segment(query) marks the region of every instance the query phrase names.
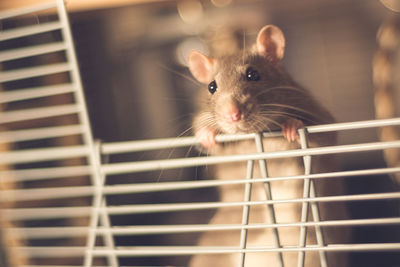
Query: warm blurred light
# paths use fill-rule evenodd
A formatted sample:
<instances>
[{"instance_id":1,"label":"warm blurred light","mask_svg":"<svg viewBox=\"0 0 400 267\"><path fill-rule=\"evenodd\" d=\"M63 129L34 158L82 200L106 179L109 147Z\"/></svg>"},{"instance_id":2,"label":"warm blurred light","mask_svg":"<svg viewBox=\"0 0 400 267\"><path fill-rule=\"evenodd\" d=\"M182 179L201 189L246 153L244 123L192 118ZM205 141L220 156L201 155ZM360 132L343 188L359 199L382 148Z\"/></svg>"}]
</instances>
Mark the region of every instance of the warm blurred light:
<instances>
[{"instance_id":1,"label":"warm blurred light","mask_svg":"<svg viewBox=\"0 0 400 267\"><path fill-rule=\"evenodd\" d=\"M182 20L187 23L193 23L197 21L202 17L203 13L203 8L201 3L197 0L183 0L178 2L177 6L178 12Z\"/></svg>"},{"instance_id":2,"label":"warm blurred light","mask_svg":"<svg viewBox=\"0 0 400 267\"><path fill-rule=\"evenodd\" d=\"M211 1L215 6L220 7L224 7L232 3L232 0L211 0Z\"/></svg>"},{"instance_id":3,"label":"warm blurred light","mask_svg":"<svg viewBox=\"0 0 400 267\"><path fill-rule=\"evenodd\" d=\"M198 38L187 38L178 45L176 49L176 58L179 63L187 67L187 63L190 52L194 50L206 54L208 54L208 50L206 44Z\"/></svg>"},{"instance_id":4,"label":"warm blurred light","mask_svg":"<svg viewBox=\"0 0 400 267\"><path fill-rule=\"evenodd\" d=\"M400 12L400 0L380 0L383 5L389 9L395 12Z\"/></svg>"}]
</instances>

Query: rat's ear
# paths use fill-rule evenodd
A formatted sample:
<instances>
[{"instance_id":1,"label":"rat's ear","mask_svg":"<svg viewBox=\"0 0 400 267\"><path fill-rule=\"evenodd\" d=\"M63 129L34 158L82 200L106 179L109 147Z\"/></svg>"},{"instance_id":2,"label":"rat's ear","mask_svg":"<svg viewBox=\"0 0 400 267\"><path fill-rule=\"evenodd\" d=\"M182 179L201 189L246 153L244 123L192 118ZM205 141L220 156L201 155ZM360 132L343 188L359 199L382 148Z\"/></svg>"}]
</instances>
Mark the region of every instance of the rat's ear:
<instances>
[{"instance_id":1,"label":"rat's ear","mask_svg":"<svg viewBox=\"0 0 400 267\"><path fill-rule=\"evenodd\" d=\"M285 43L285 39L282 31L277 27L273 25L267 25L262 28L258 34L256 43L256 47L258 54L268 57L274 64L278 63L283 57L284 53Z\"/></svg>"},{"instance_id":2,"label":"rat's ear","mask_svg":"<svg viewBox=\"0 0 400 267\"><path fill-rule=\"evenodd\" d=\"M192 51L189 56L188 61L189 68L194 77L199 81L203 83L208 83L211 81L212 77L212 73L213 67L215 63L215 60L200 53L196 51Z\"/></svg>"}]
</instances>

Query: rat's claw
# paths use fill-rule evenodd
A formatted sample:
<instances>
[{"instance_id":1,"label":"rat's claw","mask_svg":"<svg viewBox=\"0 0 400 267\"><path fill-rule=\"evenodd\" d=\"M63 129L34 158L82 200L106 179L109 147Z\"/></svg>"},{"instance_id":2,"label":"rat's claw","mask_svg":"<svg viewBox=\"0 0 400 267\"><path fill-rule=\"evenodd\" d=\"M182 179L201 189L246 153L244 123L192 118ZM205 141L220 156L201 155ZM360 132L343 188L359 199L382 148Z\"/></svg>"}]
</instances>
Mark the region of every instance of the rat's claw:
<instances>
[{"instance_id":1,"label":"rat's claw","mask_svg":"<svg viewBox=\"0 0 400 267\"><path fill-rule=\"evenodd\" d=\"M303 122L299 120L295 119L288 119L282 126L282 132L285 138L290 142L294 141L299 138L299 136L297 132L298 129L304 126Z\"/></svg>"},{"instance_id":2,"label":"rat's claw","mask_svg":"<svg viewBox=\"0 0 400 267\"><path fill-rule=\"evenodd\" d=\"M208 128L203 128L201 129L195 133L196 138L197 137L204 148L208 149L216 145L215 134L216 136L215 131L212 130Z\"/></svg>"}]
</instances>

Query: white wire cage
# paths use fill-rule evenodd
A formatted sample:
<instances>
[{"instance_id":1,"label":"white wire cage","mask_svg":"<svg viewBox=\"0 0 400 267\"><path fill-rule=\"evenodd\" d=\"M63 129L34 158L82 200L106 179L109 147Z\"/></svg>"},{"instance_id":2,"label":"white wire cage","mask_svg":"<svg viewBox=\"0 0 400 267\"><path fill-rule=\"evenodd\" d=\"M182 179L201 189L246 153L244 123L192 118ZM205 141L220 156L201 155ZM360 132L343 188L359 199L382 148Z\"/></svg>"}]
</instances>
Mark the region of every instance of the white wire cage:
<instances>
[{"instance_id":1,"label":"white wire cage","mask_svg":"<svg viewBox=\"0 0 400 267\"><path fill-rule=\"evenodd\" d=\"M267 252L278 256L287 253L296 253L300 266L304 266L304 258L311 252L319 251L321 266L330 266L326 261L326 253L336 253L340 258L342 252L395 252L400 249L400 243L376 241L340 243L327 243L321 230L331 227L344 228L373 227L396 227L400 222L398 216L320 220L317 205L323 203L361 203L367 207L371 201L385 201L397 204L400 194L395 189L391 191L321 196L315 190L314 181L329 179L345 180L351 177L365 177L394 174L400 171L399 167L359 169L321 173L310 173L313 156L333 154L359 154L400 148L400 141L359 143L313 148L307 148L307 139L309 135L325 132L338 132L400 125L400 118L312 126L299 131L302 141L302 149L265 153L260 139L278 137L280 133L251 134L236 136L218 136L216 141L223 142L254 139L259 153L245 155L207 156L171 158L172 153L166 153L166 158L131 161L126 154L197 146L199 141L192 137L111 143L102 143L93 141L68 20L63 0L48 4L1 12L0 18L4 23L0 41L16 48L1 50L0 57L3 67L0 78L3 88L0 98L2 104L0 141L3 146L0 154L2 191L0 195L3 243L14 244L5 248L5 263L17 266L148 266L185 265L190 257L198 254L213 255L238 254L238 267L246 264L245 254ZM230 163L248 163L247 176L245 172L241 180L192 179L196 175L184 181L178 176L174 179L162 180L160 172ZM303 197L294 199L278 198L252 201L251 192L252 185L272 183L276 181L300 181L304 182ZM260 223L249 223L248 212L258 206L270 207L270 217L274 217L274 207L292 202L301 207L302 215L295 221L267 221ZM304 175L268 178L266 160L290 157L304 158ZM240 238L240 242L231 246L196 246L196 239L201 232L233 231ZM206 224L213 211L236 206L243 210L242 223ZM7 20L54 8L57 15L44 22L28 22L28 26L7 29ZM255 247L246 245L247 234L253 229L272 229L277 242ZM221 202L214 197L216 189L233 185L242 185L245 192L240 202ZM299 228L298 244L280 245L278 230L282 228ZM55 52L55 62L44 59L26 63L30 67L16 68L12 63L34 57L43 57ZM306 244L306 230L316 232L317 240L316 244ZM124 182L117 184L111 182L116 176L138 174ZM20 46L20 38L37 38L41 40L39 45L31 46L28 40ZM251 177L255 162L261 173L261 177ZM205 195L206 201L189 200L191 195ZM49 31L58 36L57 41L44 37Z\"/></svg>"}]
</instances>

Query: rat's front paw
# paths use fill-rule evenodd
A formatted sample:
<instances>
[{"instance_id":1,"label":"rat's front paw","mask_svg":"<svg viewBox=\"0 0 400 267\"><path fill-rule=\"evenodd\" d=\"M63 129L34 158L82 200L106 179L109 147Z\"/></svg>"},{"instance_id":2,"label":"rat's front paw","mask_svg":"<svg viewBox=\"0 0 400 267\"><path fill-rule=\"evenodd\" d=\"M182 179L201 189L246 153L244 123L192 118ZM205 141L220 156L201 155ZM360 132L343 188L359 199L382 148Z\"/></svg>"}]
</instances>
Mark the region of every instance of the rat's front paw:
<instances>
[{"instance_id":1,"label":"rat's front paw","mask_svg":"<svg viewBox=\"0 0 400 267\"><path fill-rule=\"evenodd\" d=\"M299 136L297 132L298 129L303 127L304 125L302 121L295 119L288 119L282 126L282 132L285 138L290 142L294 141L299 138Z\"/></svg>"},{"instance_id":2,"label":"rat's front paw","mask_svg":"<svg viewBox=\"0 0 400 267\"><path fill-rule=\"evenodd\" d=\"M215 135L216 135L215 131L209 128L202 128L196 132L195 135L198 139L203 147L207 149L209 149L214 146L216 145Z\"/></svg>"}]
</instances>

